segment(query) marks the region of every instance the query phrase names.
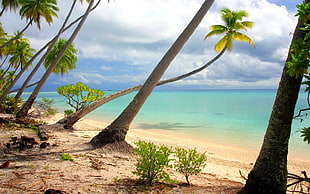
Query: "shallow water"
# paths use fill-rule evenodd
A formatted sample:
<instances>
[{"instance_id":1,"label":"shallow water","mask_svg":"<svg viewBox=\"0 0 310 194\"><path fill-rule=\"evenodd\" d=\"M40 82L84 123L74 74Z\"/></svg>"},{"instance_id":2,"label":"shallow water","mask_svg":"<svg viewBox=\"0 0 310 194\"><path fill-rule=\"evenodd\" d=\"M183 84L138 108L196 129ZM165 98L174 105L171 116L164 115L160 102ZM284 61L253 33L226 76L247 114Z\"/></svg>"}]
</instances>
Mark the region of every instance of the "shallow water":
<instances>
[{"instance_id":1,"label":"shallow water","mask_svg":"<svg viewBox=\"0 0 310 194\"><path fill-rule=\"evenodd\" d=\"M132 127L135 127L147 130L157 130L189 137L201 140L242 148L259 150L268 122L274 100L276 94L276 90L212 90L208 91L157 91L153 92L133 122ZM135 93L133 93L114 100L106 104L87 116L89 118L109 122L113 121L130 102ZM309 145L302 141L298 130L310 124L310 117L304 117L302 123L300 119L293 121L292 135L290 142L290 154L299 158L310 159ZM55 99L56 105L60 112L70 107L66 105L64 98L59 96L56 92L43 92L39 95ZM306 94L301 92L296 108L296 114L299 109L306 107ZM114 92L108 91L107 94Z\"/></svg>"}]
</instances>

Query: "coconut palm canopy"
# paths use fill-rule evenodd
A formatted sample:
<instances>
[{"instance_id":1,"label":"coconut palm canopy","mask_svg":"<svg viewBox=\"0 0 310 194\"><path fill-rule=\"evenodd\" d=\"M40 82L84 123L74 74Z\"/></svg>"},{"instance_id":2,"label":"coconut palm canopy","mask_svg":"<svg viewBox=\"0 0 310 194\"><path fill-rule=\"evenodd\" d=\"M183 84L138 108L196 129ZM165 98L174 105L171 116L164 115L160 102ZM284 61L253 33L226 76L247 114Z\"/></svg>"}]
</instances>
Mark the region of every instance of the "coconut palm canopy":
<instances>
[{"instance_id":1,"label":"coconut palm canopy","mask_svg":"<svg viewBox=\"0 0 310 194\"><path fill-rule=\"evenodd\" d=\"M249 42L255 49L255 45L251 38L247 36L247 35L240 32L238 32L242 30L247 31L248 28L252 28L253 26L253 22L249 21L242 21L244 17L248 17L249 14L245 11L231 11L231 10L227 8L223 8L222 10L221 8L221 17L224 23L223 25L212 25L210 28L211 31L205 36L205 39L211 36L225 34L225 36L218 41L214 48L217 52L221 52L226 46L229 51L233 50L232 49L234 39L235 40L241 41L245 41Z\"/></svg>"}]
</instances>

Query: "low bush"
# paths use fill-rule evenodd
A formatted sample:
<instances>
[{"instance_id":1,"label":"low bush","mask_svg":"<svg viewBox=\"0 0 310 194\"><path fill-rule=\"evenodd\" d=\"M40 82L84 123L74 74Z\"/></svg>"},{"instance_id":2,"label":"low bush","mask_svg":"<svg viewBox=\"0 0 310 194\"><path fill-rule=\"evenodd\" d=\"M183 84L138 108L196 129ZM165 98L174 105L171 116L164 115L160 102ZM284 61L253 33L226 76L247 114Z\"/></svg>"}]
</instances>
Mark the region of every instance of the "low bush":
<instances>
[{"instance_id":1,"label":"low bush","mask_svg":"<svg viewBox=\"0 0 310 194\"><path fill-rule=\"evenodd\" d=\"M137 175L140 177L139 181L145 181L149 184L151 185L153 181L160 182L158 181L165 180L170 180L170 179L169 175L165 172L165 168L170 167L169 162L172 160L168 158L172 152L172 150L167 147L163 145L158 146L152 143L150 143L143 141L138 141L140 142L135 142L136 147L137 146L134 150L134 154L138 157L135 171L133 171L133 174Z\"/></svg>"},{"instance_id":2,"label":"low bush","mask_svg":"<svg viewBox=\"0 0 310 194\"><path fill-rule=\"evenodd\" d=\"M190 185L189 176L192 175L198 175L206 165L206 160L207 160L205 152L203 153L199 153L194 149L189 149L189 150L182 148L175 148L175 155L176 157L174 166L175 170L179 172L185 176L188 185L189 183Z\"/></svg>"},{"instance_id":3,"label":"low bush","mask_svg":"<svg viewBox=\"0 0 310 194\"><path fill-rule=\"evenodd\" d=\"M136 169L132 174L138 175L140 181L146 181L150 186L154 180L158 182L163 180L166 181L173 182L170 177L165 171L165 169L174 167L174 169L184 175L186 179L187 184L190 184L189 177L191 175L198 175L206 165L206 152L202 153L198 153L196 149L192 149L176 148L173 150L163 145L156 145L152 143L143 141L134 142L137 147L134 150L134 154L138 157L136 165ZM173 157L170 157L173 153L174 159L170 159ZM173 162L173 165L169 164Z\"/></svg>"}]
</instances>

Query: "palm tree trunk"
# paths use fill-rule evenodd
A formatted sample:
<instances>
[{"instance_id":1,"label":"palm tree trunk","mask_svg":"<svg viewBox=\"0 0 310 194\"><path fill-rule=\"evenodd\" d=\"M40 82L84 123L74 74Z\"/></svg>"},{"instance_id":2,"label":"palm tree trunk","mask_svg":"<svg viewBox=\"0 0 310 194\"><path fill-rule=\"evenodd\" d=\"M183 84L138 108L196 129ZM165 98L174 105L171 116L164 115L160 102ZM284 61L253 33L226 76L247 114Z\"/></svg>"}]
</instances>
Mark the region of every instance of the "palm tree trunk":
<instances>
[{"instance_id":1,"label":"palm tree trunk","mask_svg":"<svg viewBox=\"0 0 310 194\"><path fill-rule=\"evenodd\" d=\"M175 57L192 34L200 23L203 18L215 0L205 0L201 7L188 25L171 47L158 64L148 78L142 87L131 102L119 116L107 127L100 132L97 136L93 137L90 143L95 147L99 147L104 145L108 143L114 143L118 142L125 141L125 137L130 125L140 109L166 70L171 62Z\"/></svg>"},{"instance_id":2,"label":"palm tree trunk","mask_svg":"<svg viewBox=\"0 0 310 194\"><path fill-rule=\"evenodd\" d=\"M11 90L13 87L15 85L22 75L27 69L34 60L49 46L51 46L58 40L59 36L59 34L58 34L50 41L37 52L26 65L27 66L23 67L16 77L12 82L8 88L7 86L7 88L0 97L0 104L2 104L5 97L6 96L11 92ZM16 94L15 99L21 98L20 97L24 91L28 86L27 85L30 81L32 79L33 75L28 75L29 79L28 81L26 80L23 85L20 89L18 93ZM62 33L69 29L70 28L80 20L83 18L83 15L79 17L72 22L61 31ZM98 6L101 1L102 0L98 0L98 1L95 6L92 7L91 11L92 11ZM35 68L39 68L41 65L40 61ZM32 70L34 71L33 74L38 70ZM45 55L49 54L48 53L47 51ZM74 7L73 5L70 7ZM76 2L75 0L74 3Z\"/></svg>"},{"instance_id":3,"label":"palm tree trunk","mask_svg":"<svg viewBox=\"0 0 310 194\"><path fill-rule=\"evenodd\" d=\"M86 20L90 12L95 0L91 0L89 3L88 8L87 8L83 17L74 31L64 47L62 48L57 57L49 67L32 93L28 99L23 105L22 107L18 112L16 116L18 118L23 118L27 116L28 112L39 93L41 89L53 71L57 64L68 48L73 41L76 37Z\"/></svg>"},{"instance_id":4,"label":"palm tree trunk","mask_svg":"<svg viewBox=\"0 0 310 194\"><path fill-rule=\"evenodd\" d=\"M0 49L5 47L6 46L10 44L15 40L19 38L18 37L31 25L33 19L31 18L30 20L24 28L19 32L18 32L16 36L11 39L7 42L0 46Z\"/></svg>"},{"instance_id":5,"label":"palm tree trunk","mask_svg":"<svg viewBox=\"0 0 310 194\"><path fill-rule=\"evenodd\" d=\"M15 99L18 100L21 96L24 91L31 80L40 67L44 61L45 59L51 51L53 47L59 38L60 36L64 31L64 29L70 17L75 6L77 1L75 0L74 0L68 13L65 19L63 24L59 30L56 36L47 44L40 50L42 52L43 50L42 49L47 47L48 46L49 46L47 50L43 56L41 57L39 61L35 67L28 76L24 82L21 88L15 96Z\"/></svg>"},{"instance_id":6,"label":"palm tree trunk","mask_svg":"<svg viewBox=\"0 0 310 194\"><path fill-rule=\"evenodd\" d=\"M287 177L287 161L288 147L291 130L292 119L293 119L296 102L297 101L302 79L302 76L297 77L291 77L287 72L288 68L286 64L283 69L282 75L279 86L267 129L262 146L254 167L248 175L248 179L244 188L240 193L249 193L253 194L258 193L262 194L265 193L278 193L276 194L286 193ZM299 29L303 26L300 20L296 27L292 41L294 41L299 38L303 38L305 34ZM289 52L286 62L291 61L291 53Z\"/></svg>"},{"instance_id":7,"label":"palm tree trunk","mask_svg":"<svg viewBox=\"0 0 310 194\"><path fill-rule=\"evenodd\" d=\"M64 129L73 129L73 125L80 119L96 109L106 103L117 98L128 94L138 90L142 88L143 85L140 85L129 88L123 90L109 95L104 97L101 99L87 106L82 108L76 112L58 121L57 124L62 124ZM188 77L192 75L200 72L212 64L223 55L226 50L226 46L222 51L207 63L204 65L192 71L182 75L164 80L158 82L156 86L158 86L177 81Z\"/></svg>"}]
</instances>

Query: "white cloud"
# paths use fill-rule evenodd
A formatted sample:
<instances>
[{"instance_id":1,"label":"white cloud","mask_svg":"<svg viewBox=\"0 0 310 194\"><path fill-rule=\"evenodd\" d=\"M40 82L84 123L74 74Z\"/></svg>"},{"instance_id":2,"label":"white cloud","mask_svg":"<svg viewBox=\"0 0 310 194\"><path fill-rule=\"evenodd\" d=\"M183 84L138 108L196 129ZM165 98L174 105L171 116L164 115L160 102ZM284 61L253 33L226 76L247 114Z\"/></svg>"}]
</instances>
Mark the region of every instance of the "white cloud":
<instances>
[{"instance_id":1,"label":"white cloud","mask_svg":"<svg viewBox=\"0 0 310 194\"><path fill-rule=\"evenodd\" d=\"M158 62L192 18L204 0L154 0L150 1L138 0L116 0L109 3L103 0L96 10L92 12L83 28L76 39L75 44L81 52L79 58L84 60L91 59L103 60L107 63L115 61L127 62L123 67L114 68L104 64L97 67L102 70L115 73L109 75L102 75L81 67L83 69L69 75L66 79L78 79L88 83L99 84L103 82L123 82L126 78L131 87L134 83L142 82ZM216 54L213 50L214 43L219 40L219 37L213 37L204 41L203 40L211 25L221 23L219 10L225 6L233 10L246 10L251 16L246 19L255 22L254 28L246 32L256 43L257 48L253 49L245 42L236 42L232 53L227 53L208 69L201 73L178 83L175 85L188 84L226 86L247 87L268 86L272 85L276 87L281 73L283 64L286 57L291 38L290 33L294 31L296 20L292 9L288 9L284 6L275 5L276 0L271 3L266 0L217 0L209 11L199 27L170 66L164 77L172 77L189 71L205 63ZM50 38L57 30L56 26L60 25L72 1L59 1L61 10L60 16L50 28L47 24L40 34L34 27L25 33L37 47ZM82 14L87 4L78 5L79 9L74 12L75 16ZM19 29L3 18L6 29ZM127 71L131 73L123 74Z\"/></svg>"}]
</instances>

